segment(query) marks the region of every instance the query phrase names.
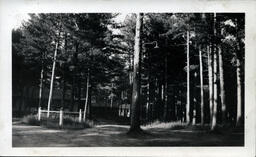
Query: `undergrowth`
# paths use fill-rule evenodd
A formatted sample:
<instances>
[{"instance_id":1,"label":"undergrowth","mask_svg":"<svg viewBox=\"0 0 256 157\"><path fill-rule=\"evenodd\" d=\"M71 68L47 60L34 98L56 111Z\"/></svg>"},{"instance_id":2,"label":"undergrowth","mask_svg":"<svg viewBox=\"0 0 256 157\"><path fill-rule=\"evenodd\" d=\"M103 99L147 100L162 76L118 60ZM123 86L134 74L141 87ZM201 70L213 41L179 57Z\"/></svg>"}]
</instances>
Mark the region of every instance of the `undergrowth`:
<instances>
[{"instance_id":1,"label":"undergrowth","mask_svg":"<svg viewBox=\"0 0 256 157\"><path fill-rule=\"evenodd\" d=\"M176 130L183 129L187 127L187 124L186 123L176 122L165 122L155 121L149 124L147 124L141 127L144 129L159 128L161 128Z\"/></svg>"},{"instance_id":2,"label":"undergrowth","mask_svg":"<svg viewBox=\"0 0 256 157\"><path fill-rule=\"evenodd\" d=\"M21 121L22 121L23 125L24 124L35 126L40 126L40 125L48 128L57 129L80 129L91 128L95 126L95 122L91 120L87 120L84 122L79 122L78 118L73 117L66 115L63 116L63 124L60 128L59 123L59 119L57 118L49 117L48 119L45 117L41 117L41 119L39 122L37 115L26 115L28 116L24 116Z\"/></svg>"}]
</instances>

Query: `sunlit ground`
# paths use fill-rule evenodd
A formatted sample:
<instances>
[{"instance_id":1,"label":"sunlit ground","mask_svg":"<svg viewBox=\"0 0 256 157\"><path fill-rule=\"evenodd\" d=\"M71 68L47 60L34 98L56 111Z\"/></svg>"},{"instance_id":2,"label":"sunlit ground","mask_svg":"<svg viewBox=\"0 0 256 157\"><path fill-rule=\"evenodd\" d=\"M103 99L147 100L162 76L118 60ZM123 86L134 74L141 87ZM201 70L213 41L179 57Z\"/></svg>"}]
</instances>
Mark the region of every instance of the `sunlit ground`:
<instances>
[{"instance_id":1,"label":"sunlit ground","mask_svg":"<svg viewBox=\"0 0 256 157\"><path fill-rule=\"evenodd\" d=\"M98 125L93 128L89 128L81 130L68 130L50 129L40 126L31 126L20 123L16 121L17 122L13 122L13 147L93 147L116 146L244 146L244 135L243 131L231 130L216 133L212 133L208 131L203 130L202 128L198 129L197 127L184 127L175 123L156 124L154 125L142 126L142 129L149 133L144 135L138 136L131 136L126 134L129 128L129 125L104 124Z\"/></svg>"}]
</instances>

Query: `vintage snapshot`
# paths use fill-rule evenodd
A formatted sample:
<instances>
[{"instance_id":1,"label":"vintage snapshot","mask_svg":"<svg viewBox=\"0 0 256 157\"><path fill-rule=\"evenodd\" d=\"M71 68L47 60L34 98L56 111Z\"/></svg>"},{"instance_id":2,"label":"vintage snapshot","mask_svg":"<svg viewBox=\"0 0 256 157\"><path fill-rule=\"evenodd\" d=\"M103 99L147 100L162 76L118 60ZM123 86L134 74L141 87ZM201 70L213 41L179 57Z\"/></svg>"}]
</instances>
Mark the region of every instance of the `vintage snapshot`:
<instances>
[{"instance_id":1,"label":"vintage snapshot","mask_svg":"<svg viewBox=\"0 0 256 157\"><path fill-rule=\"evenodd\" d=\"M143 0L139 2L129 1L118 2L114 0L107 1L87 2L78 1L74 3L63 1L53 2L26 1L9 3L0 0L0 71L1 75L0 80L0 156L138 156L173 156L177 157L236 156L255 156L256 149L255 144L256 139L255 110L256 94L255 31L255 3L230 2L200 1L193 3Z\"/></svg>"},{"instance_id":2,"label":"vintage snapshot","mask_svg":"<svg viewBox=\"0 0 256 157\"><path fill-rule=\"evenodd\" d=\"M127 14L119 13L30 13L20 26L12 30L12 147L93 147L144 146L244 146L244 87L245 39L245 13L131 13Z\"/></svg>"}]
</instances>

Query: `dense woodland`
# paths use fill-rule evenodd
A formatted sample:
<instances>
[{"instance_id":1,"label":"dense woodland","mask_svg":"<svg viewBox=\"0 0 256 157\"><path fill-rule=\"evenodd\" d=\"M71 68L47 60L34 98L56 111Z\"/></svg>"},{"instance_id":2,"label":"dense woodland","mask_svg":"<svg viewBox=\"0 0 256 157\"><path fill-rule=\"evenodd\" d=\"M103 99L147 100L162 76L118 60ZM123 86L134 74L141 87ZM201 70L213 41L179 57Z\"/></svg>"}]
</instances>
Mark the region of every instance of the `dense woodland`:
<instances>
[{"instance_id":1,"label":"dense woodland","mask_svg":"<svg viewBox=\"0 0 256 157\"><path fill-rule=\"evenodd\" d=\"M34 107L51 108L63 108L71 111L82 109L86 118L93 118L92 100L107 105L111 110L123 104L130 104L131 109L130 113L131 131L140 131L140 125L153 122L157 120L166 122L173 121L179 121L191 124L210 124L212 131L220 124L228 123L238 126L244 125L244 61L245 47L244 43L245 35L244 14L234 13L152 13L128 14L123 22L115 22L121 14L115 13L93 13L73 14L30 14L30 19L19 28L12 30L12 78L13 96L19 93L23 103L27 102L23 95L25 86L38 87L36 99L33 103ZM54 91L58 91L61 98L60 103L54 103ZM47 101L42 101L46 90Z\"/></svg>"}]
</instances>

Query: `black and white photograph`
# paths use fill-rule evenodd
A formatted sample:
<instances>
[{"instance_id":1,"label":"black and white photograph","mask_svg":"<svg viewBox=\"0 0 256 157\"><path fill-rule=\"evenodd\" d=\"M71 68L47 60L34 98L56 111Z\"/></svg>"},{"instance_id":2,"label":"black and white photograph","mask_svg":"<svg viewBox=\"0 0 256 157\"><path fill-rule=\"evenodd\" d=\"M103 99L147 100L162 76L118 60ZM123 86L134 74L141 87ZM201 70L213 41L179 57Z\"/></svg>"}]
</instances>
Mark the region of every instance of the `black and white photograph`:
<instances>
[{"instance_id":1,"label":"black and white photograph","mask_svg":"<svg viewBox=\"0 0 256 157\"><path fill-rule=\"evenodd\" d=\"M253 26L248 19L252 19L247 10L237 9L182 9L178 11L174 9L156 11L156 9L120 10L116 9L61 10L43 10L37 9L6 14L6 16L12 17L12 26L7 29L1 24L1 32L9 31L5 42L1 37L1 45L9 44L7 49L1 49L4 55L1 55L1 73L6 76L0 79L1 86L7 90L1 89L1 104L0 129L2 136L1 146L6 142L2 149L5 154L19 154L10 152L15 151L30 155L67 155L73 152L77 155L105 155L103 152L118 155L151 155L170 155L173 150L175 155L188 156L203 153L200 155L211 155L231 152L229 156L242 154L255 155L255 115L255 82L254 75L256 77L253 50Z\"/></svg>"},{"instance_id":2,"label":"black and white photograph","mask_svg":"<svg viewBox=\"0 0 256 157\"><path fill-rule=\"evenodd\" d=\"M31 13L21 26L12 30L12 119L13 135L12 143L13 147L53 147L57 146L70 147L149 146L244 146L244 41L245 13L131 13L127 14L119 13Z\"/></svg>"}]
</instances>

